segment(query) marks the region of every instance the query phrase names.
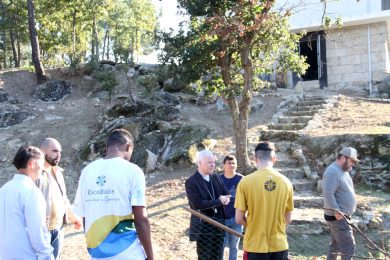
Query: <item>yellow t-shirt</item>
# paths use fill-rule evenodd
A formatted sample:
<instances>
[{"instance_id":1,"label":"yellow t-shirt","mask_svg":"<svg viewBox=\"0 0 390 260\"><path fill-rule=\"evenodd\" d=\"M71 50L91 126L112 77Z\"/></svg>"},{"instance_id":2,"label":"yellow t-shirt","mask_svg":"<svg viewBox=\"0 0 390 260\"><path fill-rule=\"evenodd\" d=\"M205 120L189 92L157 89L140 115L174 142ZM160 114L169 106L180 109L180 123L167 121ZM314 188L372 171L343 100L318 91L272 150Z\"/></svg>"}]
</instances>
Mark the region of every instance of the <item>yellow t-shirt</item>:
<instances>
[{"instance_id":1,"label":"yellow t-shirt","mask_svg":"<svg viewBox=\"0 0 390 260\"><path fill-rule=\"evenodd\" d=\"M237 188L234 207L244 212L247 212L247 225L243 245L245 251L256 253L264 253L284 251L288 249L288 245L286 231L285 213L289 212L293 210L293 188L291 183L288 178L271 168L264 168L242 178Z\"/></svg>"}]
</instances>

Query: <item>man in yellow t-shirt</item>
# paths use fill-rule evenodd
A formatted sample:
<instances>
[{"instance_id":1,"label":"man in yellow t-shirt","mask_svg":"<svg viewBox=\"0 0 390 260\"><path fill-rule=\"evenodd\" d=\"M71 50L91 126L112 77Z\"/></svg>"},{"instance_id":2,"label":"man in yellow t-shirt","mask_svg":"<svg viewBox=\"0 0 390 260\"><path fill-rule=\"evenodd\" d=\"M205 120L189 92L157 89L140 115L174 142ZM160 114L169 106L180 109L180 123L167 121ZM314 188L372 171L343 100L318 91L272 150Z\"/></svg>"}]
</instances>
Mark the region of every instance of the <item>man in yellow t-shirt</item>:
<instances>
[{"instance_id":1,"label":"man in yellow t-shirt","mask_svg":"<svg viewBox=\"0 0 390 260\"><path fill-rule=\"evenodd\" d=\"M258 170L253 173L242 178L237 188L235 204L236 212L235 218L237 223L246 226L246 230L243 242L244 256L244 260L276 259L288 260L288 244L286 232L286 226L291 222L291 212L293 209L293 188L291 183L288 178L273 169L276 158L274 144L270 142L264 141L258 144L255 149L256 162Z\"/></svg>"}]
</instances>

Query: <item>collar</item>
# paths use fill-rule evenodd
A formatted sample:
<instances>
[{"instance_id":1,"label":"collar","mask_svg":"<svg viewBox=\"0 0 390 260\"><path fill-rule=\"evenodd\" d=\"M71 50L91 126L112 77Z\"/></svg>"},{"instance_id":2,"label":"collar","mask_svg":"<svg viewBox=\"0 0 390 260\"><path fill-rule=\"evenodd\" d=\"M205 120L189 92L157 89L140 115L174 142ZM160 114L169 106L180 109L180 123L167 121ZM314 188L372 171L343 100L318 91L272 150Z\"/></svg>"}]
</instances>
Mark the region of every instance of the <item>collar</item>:
<instances>
[{"instance_id":1,"label":"collar","mask_svg":"<svg viewBox=\"0 0 390 260\"><path fill-rule=\"evenodd\" d=\"M198 171L201 176L205 181L209 182L210 180L210 175L206 175L201 173Z\"/></svg>"}]
</instances>

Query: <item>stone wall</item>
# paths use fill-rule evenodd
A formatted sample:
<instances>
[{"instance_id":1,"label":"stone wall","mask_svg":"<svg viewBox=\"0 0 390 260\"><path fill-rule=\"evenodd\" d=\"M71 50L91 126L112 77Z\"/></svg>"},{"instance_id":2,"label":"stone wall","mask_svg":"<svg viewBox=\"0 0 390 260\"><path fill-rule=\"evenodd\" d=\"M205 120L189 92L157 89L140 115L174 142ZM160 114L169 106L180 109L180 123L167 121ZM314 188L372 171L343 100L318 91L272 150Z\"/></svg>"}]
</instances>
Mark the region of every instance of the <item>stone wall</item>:
<instances>
[{"instance_id":1,"label":"stone wall","mask_svg":"<svg viewBox=\"0 0 390 260\"><path fill-rule=\"evenodd\" d=\"M351 90L358 92L363 92L368 89L369 79L368 40L368 25L360 25L362 26L347 27L330 31L327 35L327 43L326 41L327 54L328 84L329 88L336 91ZM376 23L370 24L371 46L372 82L379 81L383 78L384 73L387 69L386 67L389 62L388 30L385 22Z\"/></svg>"},{"instance_id":2,"label":"stone wall","mask_svg":"<svg viewBox=\"0 0 390 260\"><path fill-rule=\"evenodd\" d=\"M356 164L352 173L355 183L364 184L390 193L390 134L376 135L354 135L348 134L346 135L339 135L320 137L301 136L301 142L305 148L305 155L311 164L312 170L316 172L321 178L325 168L335 160L337 153L342 147L351 146L356 148L361 162Z\"/></svg>"}]
</instances>

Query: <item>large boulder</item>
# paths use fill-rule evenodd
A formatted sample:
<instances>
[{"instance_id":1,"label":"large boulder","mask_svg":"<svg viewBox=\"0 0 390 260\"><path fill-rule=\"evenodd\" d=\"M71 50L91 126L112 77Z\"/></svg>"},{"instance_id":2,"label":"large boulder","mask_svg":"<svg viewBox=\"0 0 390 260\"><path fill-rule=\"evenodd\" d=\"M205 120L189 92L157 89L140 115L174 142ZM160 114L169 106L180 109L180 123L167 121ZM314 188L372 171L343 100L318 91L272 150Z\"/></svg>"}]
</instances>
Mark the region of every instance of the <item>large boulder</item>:
<instances>
[{"instance_id":1,"label":"large boulder","mask_svg":"<svg viewBox=\"0 0 390 260\"><path fill-rule=\"evenodd\" d=\"M88 158L91 158L90 154L94 154L93 158L94 157L101 157L105 155L105 143L109 133L113 130L119 128L123 128L131 132L135 140L133 141L138 142L142 135L157 129L157 123L142 117L133 117L127 118L121 117L110 121L106 121L102 126L100 131L89 140L77 153L78 158L81 160L88 160Z\"/></svg>"},{"instance_id":2,"label":"large boulder","mask_svg":"<svg viewBox=\"0 0 390 260\"><path fill-rule=\"evenodd\" d=\"M14 125L18 124L22 122L30 116L31 114L25 111L19 110L21 109L7 108L9 109L2 110L0 113L0 127L5 127Z\"/></svg>"},{"instance_id":3,"label":"large boulder","mask_svg":"<svg viewBox=\"0 0 390 260\"><path fill-rule=\"evenodd\" d=\"M377 86L378 92L383 93L385 93L390 94L390 75L386 77L381 81L379 83L378 81Z\"/></svg>"},{"instance_id":4,"label":"large boulder","mask_svg":"<svg viewBox=\"0 0 390 260\"><path fill-rule=\"evenodd\" d=\"M71 93L71 83L67 81L61 80L52 80L44 84L40 85L35 89L34 94L40 99L44 101L57 101L63 98L67 95Z\"/></svg>"},{"instance_id":5,"label":"large boulder","mask_svg":"<svg viewBox=\"0 0 390 260\"><path fill-rule=\"evenodd\" d=\"M139 99L135 101L128 99L121 104L115 105L104 115L99 118L102 125L100 131L89 140L77 153L79 159L84 160L92 160L105 155L105 142L108 135L111 131L118 128L123 128L133 133L135 145L131 161L145 169L145 172L150 172L165 166L170 167L174 167L192 164L199 148L204 148L203 141L209 135L210 130L204 127L198 126L179 126L174 123L179 114L179 108L181 104L180 99L169 93L162 91L157 93L151 98Z\"/></svg>"},{"instance_id":6,"label":"large boulder","mask_svg":"<svg viewBox=\"0 0 390 260\"><path fill-rule=\"evenodd\" d=\"M8 92L7 94L4 90L0 89L0 102L4 102L9 100L9 97Z\"/></svg>"},{"instance_id":7,"label":"large boulder","mask_svg":"<svg viewBox=\"0 0 390 260\"><path fill-rule=\"evenodd\" d=\"M130 97L122 103L113 106L107 113L108 117L116 118L121 116L128 117L140 116L144 117L148 117L152 120L172 121L178 118L179 112L179 108L181 104L180 99L176 97L171 94L164 91L159 91L161 92L157 92L153 98L146 98L133 101Z\"/></svg>"}]
</instances>

